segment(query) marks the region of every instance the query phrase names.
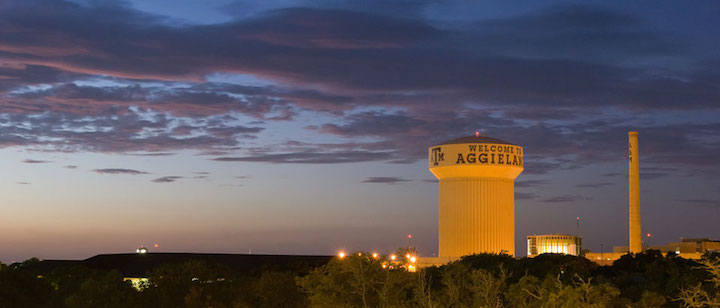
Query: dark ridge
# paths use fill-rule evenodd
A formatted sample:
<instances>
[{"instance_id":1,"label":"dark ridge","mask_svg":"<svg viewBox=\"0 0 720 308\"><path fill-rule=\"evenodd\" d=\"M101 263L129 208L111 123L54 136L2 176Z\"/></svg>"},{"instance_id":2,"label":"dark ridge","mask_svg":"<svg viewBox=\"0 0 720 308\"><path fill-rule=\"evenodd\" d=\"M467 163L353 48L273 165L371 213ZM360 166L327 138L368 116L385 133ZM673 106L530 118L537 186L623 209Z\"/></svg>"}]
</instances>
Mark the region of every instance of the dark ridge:
<instances>
[{"instance_id":1,"label":"dark ridge","mask_svg":"<svg viewBox=\"0 0 720 308\"><path fill-rule=\"evenodd\" d=\"M44 260L33 266L33 269L43 272L50 272L55 268L75 266L82 266L94 269L107 270L118 270L126 277L146 277L148 272L163 265L184 263L193 260L204 261L210 264L216 264L225 265L239 274L250 275L256 275L268 270L287 271L308 271L314 268L327 264L334 256L281 255L239 254L213 254L191 253L151 253L141 254L130 253L126 254L102 254L83 260Z\"/></svg>"}]
</instances>

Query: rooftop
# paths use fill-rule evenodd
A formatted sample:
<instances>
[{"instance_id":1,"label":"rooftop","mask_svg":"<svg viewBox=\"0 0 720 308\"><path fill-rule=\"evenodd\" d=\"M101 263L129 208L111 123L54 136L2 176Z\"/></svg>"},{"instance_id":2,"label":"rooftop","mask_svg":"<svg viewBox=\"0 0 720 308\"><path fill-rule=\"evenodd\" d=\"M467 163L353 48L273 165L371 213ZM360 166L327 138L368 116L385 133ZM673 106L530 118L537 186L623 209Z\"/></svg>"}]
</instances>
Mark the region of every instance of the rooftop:
<instances>
[{"instance_id":1,"label":"rooftop","mask_svg":"<svg viewBox=\"0 0 720 308\"><path fill-rule=\"evenodd\" d=\"M219 254L187 253L149 253L143 254L130 253L126 254L102 254L83 260L43 260L32 267L40 272L49 272L56 268L62 267L83 266L90 268L106 270L117 270L127 277L144 277L150 271L163 265L182 263L192 260L198 260L207 262L211 264L223 264L240 273L253 275L268 269L283 271L289 271L303 268L310 269L326 264L334 257L332 256L273 255L243 254Z\"/></svg>"},{"instance_id":2,"label":"rooftop","mask_svg":"<svg viewBox=\"0 0 720 308\"><path fill-rule=\"evenodd\" d=\"M480 143L499 144L516 145L511 143L498 139L476 134L477 135L463 137L440 143L443 144L454 144L475 143Z\"/></svg>"}]
</instances>

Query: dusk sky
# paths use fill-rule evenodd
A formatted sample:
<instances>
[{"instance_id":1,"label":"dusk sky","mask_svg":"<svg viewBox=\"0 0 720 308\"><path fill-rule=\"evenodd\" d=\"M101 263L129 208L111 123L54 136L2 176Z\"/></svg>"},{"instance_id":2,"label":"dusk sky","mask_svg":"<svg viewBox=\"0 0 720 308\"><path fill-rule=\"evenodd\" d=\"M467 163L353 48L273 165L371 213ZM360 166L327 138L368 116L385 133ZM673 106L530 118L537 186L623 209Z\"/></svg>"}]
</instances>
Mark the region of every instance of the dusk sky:
<instances>
[{"instance_id":1,"label":"dusk sky","mask_svg":"<svg viewBox=\"0 0 720 308\"><path fill-rule=\"evenodd\" d=\"M525 256L527 234L576 233L576 217L580 216L584 248L609 251L628 242L627 131L639 131L643 234L652 233L650 244L660 244L686 237L720 237L720 3L716 1L414 1L410 0L316 1L146 0L122 1L0 0L0 261L6 263L36 257L43 259L84 259L100 253L132 252L142 244L154 251L289 254L334 254L338 249L389 252L408 243L408 233L424 257L437 252L438 187L427 167L427 147L446 140L471 135L476 131L525 147L525 170L516 180L516 255Z\"/></svg>"}]
</instances>

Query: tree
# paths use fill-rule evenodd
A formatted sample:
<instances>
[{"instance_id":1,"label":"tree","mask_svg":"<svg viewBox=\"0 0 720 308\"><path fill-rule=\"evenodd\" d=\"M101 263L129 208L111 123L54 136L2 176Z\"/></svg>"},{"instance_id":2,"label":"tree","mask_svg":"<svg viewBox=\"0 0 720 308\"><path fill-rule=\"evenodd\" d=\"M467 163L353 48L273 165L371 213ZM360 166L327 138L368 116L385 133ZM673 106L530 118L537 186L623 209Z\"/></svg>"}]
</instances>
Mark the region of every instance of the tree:
<instances>
[{"instance_id":1,"label":"tree","mask_svg":"<svg viewBox=\"0 0 720 308\"><path fill-rule=\"evenodd\" d=\"M44 279L38 278L37 274L23 271L21 266L14 266L14 264L9 267L0 262L0 307L47 307L52 293L51 285Z\"/></svg>"},{"instance_id":2,"label":"tree","mask_svg":"<svg viewBox=\"0 0 720 308\"><path fill-rule=\"evenodd\" d=\"M388 261L381 257L376 258L366 253L354 253L342 258L336 257L326 265L316 269L304 277L298 279L298 283L308 295L311 307L388 307L402 305L408 305L414 298L413 292L414 288L412 274L402 269L391 269L388 265Z\"/></svg>"},{"instance_id":3,"label":"tree","mask_svg":"<svg viewBox=\"0 0 720 308\"><path fill-rule=\"evenodd\" d=\"M710 279L706 280L705 284L699 283L692 287L681 289L678 299L680 301L687 307L720 307L720 261L706 259L701 262L701 267L711 275Z\"/></svg>"},{"instance_id":4,"label":"tree","mask_svg":"<svg viewBox=\"0 0 720 308\"><path fill-rule=\"evenodd\" d=\"M509 286L506 296L508 303L511 307L527 308L536 307L540 307L540 301L546 297L546 289L542 287L538 278L533 276L525 275L516 283Z\"/></svg>"},{"instance_id":5,"label":"tree","mask_svg":"<svg viewBox=\"0 0 720 308\"><path fill-rule=\"evenodd\" d=\"M208 296L209 294L202 289L206 286L202 284L209 281L214 282L221 278L220 272L218 267L209 265L204 261L193 260L178 264L168 264L155 269L149 273L148 277L149 283L147 289L143 290L143 297L146 303L152 303L157 307L166 307L171 308L183 306L191 287L195 286L194 293L190 296L189 300L198 301L197 296ZM214 284L213 287L217 288Z\"/></svg>"},{"instance_id":6,"label":"tree","mask_svg":"<svg viewBox=\"0 0 720 308\"><path fill-rule=\"evenodd\" d=\"M78 292L68 297L65 304L69 307L86 308L104 307L109 308L133 307L137 306L138 300L137 292L132 286L130 282L124 281L121 273L115 270L97 275L95 275L85 280L80 286Z\"/></svg>"},{"instance_id":7,"label":"tree","mask_svg":"<svg viewBox=\"0 0 720 308\"><path fill-rule=\"evenodd\" d=\"M295 282L295 275L287 272L267 271L262 273L260 277L255 283L254 288L258 301L256 307L263 307L288 308L293 307L307 307L307 299Z\"/></svg>"}]
</instances>

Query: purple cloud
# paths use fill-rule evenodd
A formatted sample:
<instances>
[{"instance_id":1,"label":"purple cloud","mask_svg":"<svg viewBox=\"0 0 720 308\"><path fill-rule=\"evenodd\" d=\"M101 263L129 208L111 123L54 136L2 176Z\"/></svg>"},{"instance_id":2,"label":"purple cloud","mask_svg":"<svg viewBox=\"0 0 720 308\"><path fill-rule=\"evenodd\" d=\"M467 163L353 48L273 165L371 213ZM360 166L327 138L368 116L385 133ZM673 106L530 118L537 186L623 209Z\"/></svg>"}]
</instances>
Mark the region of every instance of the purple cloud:
<instances>
[{"instance_id":1,"label":"purple cloud","mask_svg":"<svg viewBox=\"0 0 720 308\"><path fill-rule=\"evenodd\" d=\"M589 200L589 198L579 196L569 195L559 195L561 196L556 196L544 198L538 200L539 202L550 203L559 203L576 202L585 200Z\"/></svg>"},{"instance_id":2,"label":"purple cloud","mask_svg":"<svg viewBox=\"0 0 720 308\"><path fill-rule=\"evenodd\" d=\"M538 195L533 193L529 193L517 192L516 190L515 195L515 199L518 200L531 200L536 199L540 196Z\"/></svg>"},{"instance_id":3,"label":"purple cloud","mask_svg":"<svg viewBox=\"0 0 720 308\"><path fill-rule=\"evenodd\" d=\"M34 164L36 164L49 163L53 161L39 160L30 159L27 159L23 160L23 163Z\"/></svg>"},{"instance_id":4,"label":"purple cloud","mask_svg":"<svg viewBox=\"0 0 720 308\"><path fill-rule=\"evenodd\" d=\"M115 168L108 168L104 169L98 169L92 170L95 172L101 174L127 174L132 175L145 174L149 174L146 172L144 172L136 170L131 169Z\"/></svg>"},{"instance_id":5,"label":"purple cloud","mask_svg":"<svg viewBox=\"0 0 720 308\"><path fill-rule=\"evenodd\" d=\"M548 181L546 180L522 180L518 181L515 181L515 187L518 188L527 188L531 187L540 186L548 183Z\"/></svg>"},{"instance_id":6,"label":"purple cloud","mask_svg":"<svg viewBox=\"0 0 720 308\"><path fill-rule=\"evenodd\" d=\"M600 188L604 187L611 186L615 185L617 183L607 182L602 182L598 183L595 183L579 184L574 187L583 188Z\"/></svg>"},{"instance_id":7,"label":"purple cloud","mask_svg":"<svg viewBox=\"0 0 720 308\"><path fill-rule=\"evenodd\" d=\"M368 179L361 181L364 183L376 183L393 184L412 181L412 180L399 177L369 177Z\"/></svg>"},{"instance_id":8,"label":"purple cloud","mask_svg":"<svg viewBox=\"0 0 720 308\"><path fill-rule=\"evenodd\" d=\"M163 177L162 177L151 180L151 182L158 183L170 183L174 182L179 179L180 179L184 178L180 176L165 176Z\"/></svg>"},{"instance_id":9,"label":"purple cloud","mask_svg":"<svg viewBox=\"0 0 720 308\"><path fill-rule=\"evenodd\" d=\"M347 163L373 161L383 161L391 158L391 153L385 152L351 151L345 152L321 153L304 152L273 154L267 154L251 156L237 157L222 157L211 159L215 161L228 162L261 162L282 164L289 163L312 164L328 164Z\"/></svg>"}]
</instances>

